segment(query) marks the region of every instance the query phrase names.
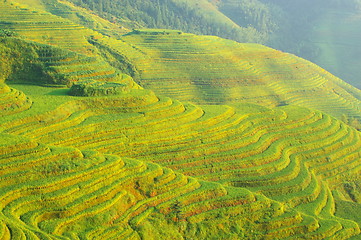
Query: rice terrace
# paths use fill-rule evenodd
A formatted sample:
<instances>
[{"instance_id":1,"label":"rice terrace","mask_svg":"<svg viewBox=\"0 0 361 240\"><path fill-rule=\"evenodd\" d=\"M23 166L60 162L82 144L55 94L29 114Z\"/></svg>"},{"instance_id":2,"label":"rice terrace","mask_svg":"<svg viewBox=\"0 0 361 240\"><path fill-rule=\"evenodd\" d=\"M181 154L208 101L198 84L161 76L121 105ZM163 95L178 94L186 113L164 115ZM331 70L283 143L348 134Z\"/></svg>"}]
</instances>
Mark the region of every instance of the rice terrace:
<instances>
[{"instance_id":1,"label":"rice terrace","mask_svg":"<svg viewBox=\"0 0 361 240\"><path fill-rule=\"evenodd\" d=\"M251 17L257 6L263 6L260 21L279 8L265 8L267 0L198 0L143 0L0 0L0 239L63 239L79 240L92 239L182 239L186 240L287 239L361 239L361 90L306 59L266 46L260 39L270 39L271 33L250 20L243 28L235 15L238 8Z\"/></svg>"}]
</instances>

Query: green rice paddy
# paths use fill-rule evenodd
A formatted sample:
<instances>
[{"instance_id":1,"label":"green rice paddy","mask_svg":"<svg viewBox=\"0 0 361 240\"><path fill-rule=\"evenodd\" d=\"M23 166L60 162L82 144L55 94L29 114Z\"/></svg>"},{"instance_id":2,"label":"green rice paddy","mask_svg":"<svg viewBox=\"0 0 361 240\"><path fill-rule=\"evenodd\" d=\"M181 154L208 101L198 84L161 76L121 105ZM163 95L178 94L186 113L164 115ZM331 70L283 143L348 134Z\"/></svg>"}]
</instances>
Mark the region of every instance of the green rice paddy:
<instances>
[{"instance_id":1,"label":"green rice paddy","mask_svg":"<svg viewBox=\"0 0 361 240\"><path fill-rule=\"evenodd\" d=\"M199 36L173 31L151 29L134 31L118 38L108 37L45 11L5 1L0 3L0 27L11 26L11 31L18 34L16 42L26 49L34 50L33 59L44 72L53 76L54 83L28 81L27 84L2 78L0 91L0 239L351 239L360 237L359 218L354 214L347 215L349 208L360 209L359 188L361 165L361 132L337 119L343 116L359 118L361 92L311 63L297 57L255 44L242 44L214 37ZM91 94L70 94L70 87L90 82ZM15 71L24 72L22 62L9 62L9 77ZM114 86L127 88L114 94L108 89ZM39 6L40 1L26 1L31 6Z\"/></svg>"}]
</instances>

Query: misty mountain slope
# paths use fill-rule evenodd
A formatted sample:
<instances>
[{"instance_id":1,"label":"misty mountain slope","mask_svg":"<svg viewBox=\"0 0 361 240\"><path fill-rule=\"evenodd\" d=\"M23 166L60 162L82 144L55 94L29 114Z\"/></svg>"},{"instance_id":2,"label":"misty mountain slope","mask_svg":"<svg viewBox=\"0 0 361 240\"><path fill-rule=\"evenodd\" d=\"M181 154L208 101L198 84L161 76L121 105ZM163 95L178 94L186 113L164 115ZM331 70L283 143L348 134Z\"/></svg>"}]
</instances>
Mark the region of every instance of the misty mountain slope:
<instances>
[{"instance_id":1,"label":"misty mountain slope","mask_svg":"<svg viewBox=\"0 0 361 240\"><path fill-rule=\"evenodd\" d=\"M257 29L272 30L265 44L274 48L293 53L299 56L307 59L317 64L356 87L360 88L360 70L359 66L361 62L360 57L360 47L359 40L361 36L360 28L361 24L360 19L360 13L361 5L360 1L355 0L347 1L339 1L335 0L327 1L323 0L311 1L304 0L293 2L289 1L257 0L252 1L232 0L222 0L216 2L220 10L238 24L242 25L246 22ZM244 12L255 10L253 19L245 16Z\"/></svg>"},{"instance_id":2,"label":"misty mountain slope","mask_svg":"<svg viewBox=\"0 0 361 240\"><path fill-rule=\"evenodd\" d=\"M88 8L109 19L120 18L119 23L132 28L144 27L177 29L187 32L199 34L215 35L241 42L254 42L264 44L280 50L292 53L316 63L354 86L360 88L359 71L358 65L360 64L358 41L360 34L359 10L361 5L359 1L331 1L319 0L310 2L305 0L295 2L266 0L231 0L209 1L209 5L204 0L195 4L191 1L177 0L162 2L127 1L120 5L113 1L106 1L102 4L97 0L89 0L85 1L71 0L76 4ZM132 19L128 23L120 20L125 17Z\"/></svg>"},{"instance_id":3,"label":"misty mountain slope","mask_svg":"<svg viewBox=\"0 0 361 240\"><path fill-rule=\"evenodd\" d=\"M312 30L311 33L313 37L310 42L319 48L319 55L314 58L314 62L319 64L341 78L346 80L361 90L361 80L359 76L361 75L360 64L360 58L361 48L359 39L361 35L360 27L361 27L361 17L360 12L356 12L353 10L345 9L331 9L324 14L317 20L316 25Z\"/></svg>"}]
</instances>

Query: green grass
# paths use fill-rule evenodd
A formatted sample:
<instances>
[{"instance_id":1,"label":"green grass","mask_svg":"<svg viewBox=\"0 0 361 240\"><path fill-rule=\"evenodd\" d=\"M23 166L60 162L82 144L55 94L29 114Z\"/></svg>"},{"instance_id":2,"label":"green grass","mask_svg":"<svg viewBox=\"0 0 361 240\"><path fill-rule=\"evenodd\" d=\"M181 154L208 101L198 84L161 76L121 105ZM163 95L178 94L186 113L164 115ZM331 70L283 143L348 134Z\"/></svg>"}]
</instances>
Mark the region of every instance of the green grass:
<instances>
[{"instance_id":1,"label":"green grass","mask_svg":"<svg viewBox=\"0 0 361 240\"><path fill-rule=\"evenodd\" d=\"M67 95L68 89L57 89L46 87L41 87L33 85L27 85L16 84L12 85L9 85L13 87L13 88L25 91L26 96L30 93L33 102L32 106L31 111L33 115L45 113L51 110L55 107L60 106L72 99ZM15 116L10 116L4 117L4 121L15 119L22 118L22 116L28 116L29 112L23 112Z\"/></svg>"},{"instance_id":2,"label":"green grass","mask_svg":"<svg viewBox=\"0 0 361 240\"><path fill-rule=\"evenodd\" d=\"M359 214L360 208L360 203L347 200L341 198L338 192L336 195L335 193L335 198L336 208L335 215L339 217L346 217L356 222L360 225L361 225L361 219Z\"/></svg>"}]
</instances>

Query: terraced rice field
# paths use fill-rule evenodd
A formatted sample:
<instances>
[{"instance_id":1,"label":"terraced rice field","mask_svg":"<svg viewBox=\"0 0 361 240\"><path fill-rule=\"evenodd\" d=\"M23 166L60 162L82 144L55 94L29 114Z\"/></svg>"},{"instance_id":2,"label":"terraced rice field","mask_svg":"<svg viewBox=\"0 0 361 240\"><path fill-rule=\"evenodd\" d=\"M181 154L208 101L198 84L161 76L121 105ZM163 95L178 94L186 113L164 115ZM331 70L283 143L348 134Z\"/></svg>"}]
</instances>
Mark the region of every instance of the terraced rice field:
<instances>
[{"instance_id":1,"label":"terraced rice field","mask_svg":"<svg viewBox=\"0 0 361 240\"><path fill-rule=\"evenodd\" d=\"M76 97L68 95L70 89L0 83L0 239L240 239L346 239L360 237L360 226L345 215L336 218L336 198L347 201L353 198L344 188L344 183L360 181L361 168L361 133L335 118L343 115L360 118L361 92L311 63L291 55L254 44L242 44L214 37L197 36L176 31L154 30L137 30L118 39L107 37L58 16L8 1L1 1L0 27L11 30L18 34L18 44L24 43L33 50L41 70L69 84L76 81L85 80L125 83L130 89L118 95L99 97ZM142 89L123 70L140 82Z\"/></svg>"},{"instance_id":2,"label":"terraced rice field","mask_svg":"<svg viewBox=\"0 0 361 240\"><path fill-rule=\"evenodd\" d=\"M51 72L56 78L60 78L62 82L70 84L74 82L81 81L91 80L113 82L124 83L129 86L133 87L136 85L130 76L123 74L120 70L113 67L102 58L83 55L75 52L57 48L51 48L47 45L39 45L37 50L39 57L39 61L43 63L48 72Z\"/></svg>"},{"instance_id":3,"label":"terraced rice field","mask_svg":"<svg viewBox=\"0 0 361 240\"><path fill-rule=\"evenodd\" d=\"M288 106L271 109L251 104L244 104L237 108L226 106L199 106L191 104L185 104L167 97L158 97L150 92L142 90L135 90L126 97L90 98L80 99L63 105L51 112L9 122L3 124L4 134L18 136L56 148L76 148L83 152L94 151L106 155L111 154L116 159L136 159L150 168L156 168L160 175L151 172L147 181L137 184L135 189L148 184L143 193L146 198L126 211L118 222L141 224L153 214L149 207L168 209L176 200L182 203L182 215L175 218L184 218L187 222L202 221L207 215L214 208L231 215L226 206L236 207L235 198L228 196L230 189L235 192L249 190L253 193L261 194L267 197L266 205L253 205L244 212L248 214L254 214L264 219L265 206L275 206L275 199L283 211L271 216L277 220L261 224L267 228L267 233L261 233L269 238L276 237L305 236L316 239L331 237L338 239L344 239L359 233L359 226L355 222L334 217L335 204L332 192L346 179L358 176L361 170L360 157L360 133L326 114L300 107ZM68 231L63 225L71 224L61 218L48 225L40 225L54 233L60 234ZM208 184L226 189L222 193L209 193ZM219 196L221 200L213 200L208 196ZM168 214L170 210L158 210L163 214ZM203 197L207 204L200 202L199 197ZM169 196L174 193L180 194L176 198ZM135 91L139 94L134 98ZM70 214L65 214L67 220Z\"/></svg>"},{"instance_id":4,"label":"terraced rice field","mask_svg":"<svg viewBox=\"0 0 361 240\"><path fill-rule=\"evenodd\" d=\"M28 8L27 6L16 3L12 3L1 1L0 6L1 15L0 18L1 20L0 27L11 30L30 40L38 42L57 46L84 54L93 55L94 47L88 43L86 37L96 33L72 22L66 19L56 16L44 11Z\"/></svg>"},{"instance_id":5,"label":"terraced rice field","mask_svg":"<svg viewBox=\"0 0 361 240\"><path fill-rule=\"evenodd\" d=\"M8 87L6 84L0 83L0 116L2 117L8 115L14 114L28 109L32 106L32 101L27 97L26 97L24 93L15 89Z\"/></svg>"},{"instance_id":6,"label":"terraced rice field","mask_svg":"<svg viewBox=\"0 0 361 240\"><path fill-rule=\"evenodd\" d=\"M1 162L1 208L2 218L0 235L2 239L114 239L139 238L140 233L146 234L152 226L152 221L145 220L153 217L166 216L179 224L185 221L196 229L199 223L205 219L212 224L222 224L230 217L234 223L227 227L236 226L245 219L250 223L265 216L269 219L252 225L253 230L263 234L266 239L294 234L312 236L316 234L323 234L320 229L328 234L328 230L316 226L327 221L307 216L293 210L285 210L281 204L242 188L226 187L216 183L203 182L176 172L158 165L112 155L102 155L95 151L80 151L76 149L52 147L32 141L6 134L1 134L0 156ZM357 230L354 225L345 223L337 229L340 237L350 236ZM181 214L175 210L174 204L181 204ZM246 230L241 233L247 236L251 230ZM217 229L224 235L228 232ZM204 233L204 237L210 237L209 233ZM267 231L264 230L263 225L267 225ZM196 233L187 233L191 236ZM227 236L232 237L230 232ZM233 237L237 236L235 231Z\"/></svg>"},{"instance_id":7,"label":"terraced rice field","mask_svg":"<svg viewBox=\"0 0 361 240\"><path fill-rule=\"evenodd\" d=\"M62 83L70 84L75 81L90 80L125 83L130 87L135 87L140 87L134 83L131 77L123 73L109 64L106 60L102 58L96 48L87 41L91 38L103 37L100 33L91 30L79 25L77 25L66 19L51 14L47 12L33 9L17 3L0 2L0 28L11 30L20 36L25 44L33 47L39 56L37 60L41 62L46 72L50 72L53 77Z\"/></svg>"},{"instance_id":8,"label":"terraced rice field","mask_svg":"<svg viewBox=\"0 0 361 240\"><path fill-rule=\"evenodd\" d=\"M153 90L158 94L165 95L183 101L191 101L198 104L228 104L235 105L241 102L250 102L267 106L276 106L290 104L298 105L323 111L337 117L341 117L341 112L350 116L360 117L361 92L308 61L299 58L293 55L274 50L257 44L242 44L231 41L209 36L199 36L172 31L152 30L137 30L122 37L120 41L108 38L102 38L97 41L102 44L127 57L136 67L140 75L139 85Z\"/></svg>"},{"instance_id":9,"label":"terraced rice field","mask_svg":"<svg viewBox=\"0 0 361 240\"><path fill-rule=\"evenodd\" d=\"M106 37L97 32L90 30L67 19L34 9L15 3L1 2L0 7L1 13L0 20L0 27L11 30L30 40L42 43L50 44L82 54L75 59L53 58L47 64L57 72L64 74L70 79L96 79L104 81L119 81L132 82L127 76L120 73L101 58L99 51L96 47L88 42L89 38L106 47L112 52L126 58L139 75L138 83L143 87L154 90L158 94L164 95L183 101L190 101L197 104L227 104L236 105L243 102L250 102L272 107L282 105L293 104L323 111L340 119L344 115L360 119L361 100L361 92L313 64L297 57L256 44L242 44L231 41L209 36L198 36L177 31L155 30L138 30L125 35L119 40Z\"/></svg>"},{"instance_id":10,"label":"terraced rice field","mask_svg":"<svg viewBox=\"0 0 361 240\"><path fill-rule=\"evenodd\" d=\"M124 34L130 31L129 30L117 24L108 21L96 15L92 11L76 6L68 1L54 0L6 0L9 1L16 2L21 4L25 7L44 11L49 12L54 15L67 19L73 22L81 25L84 24L84 26L107 35L116 36Z\"/></svg>"}]
</instances>

